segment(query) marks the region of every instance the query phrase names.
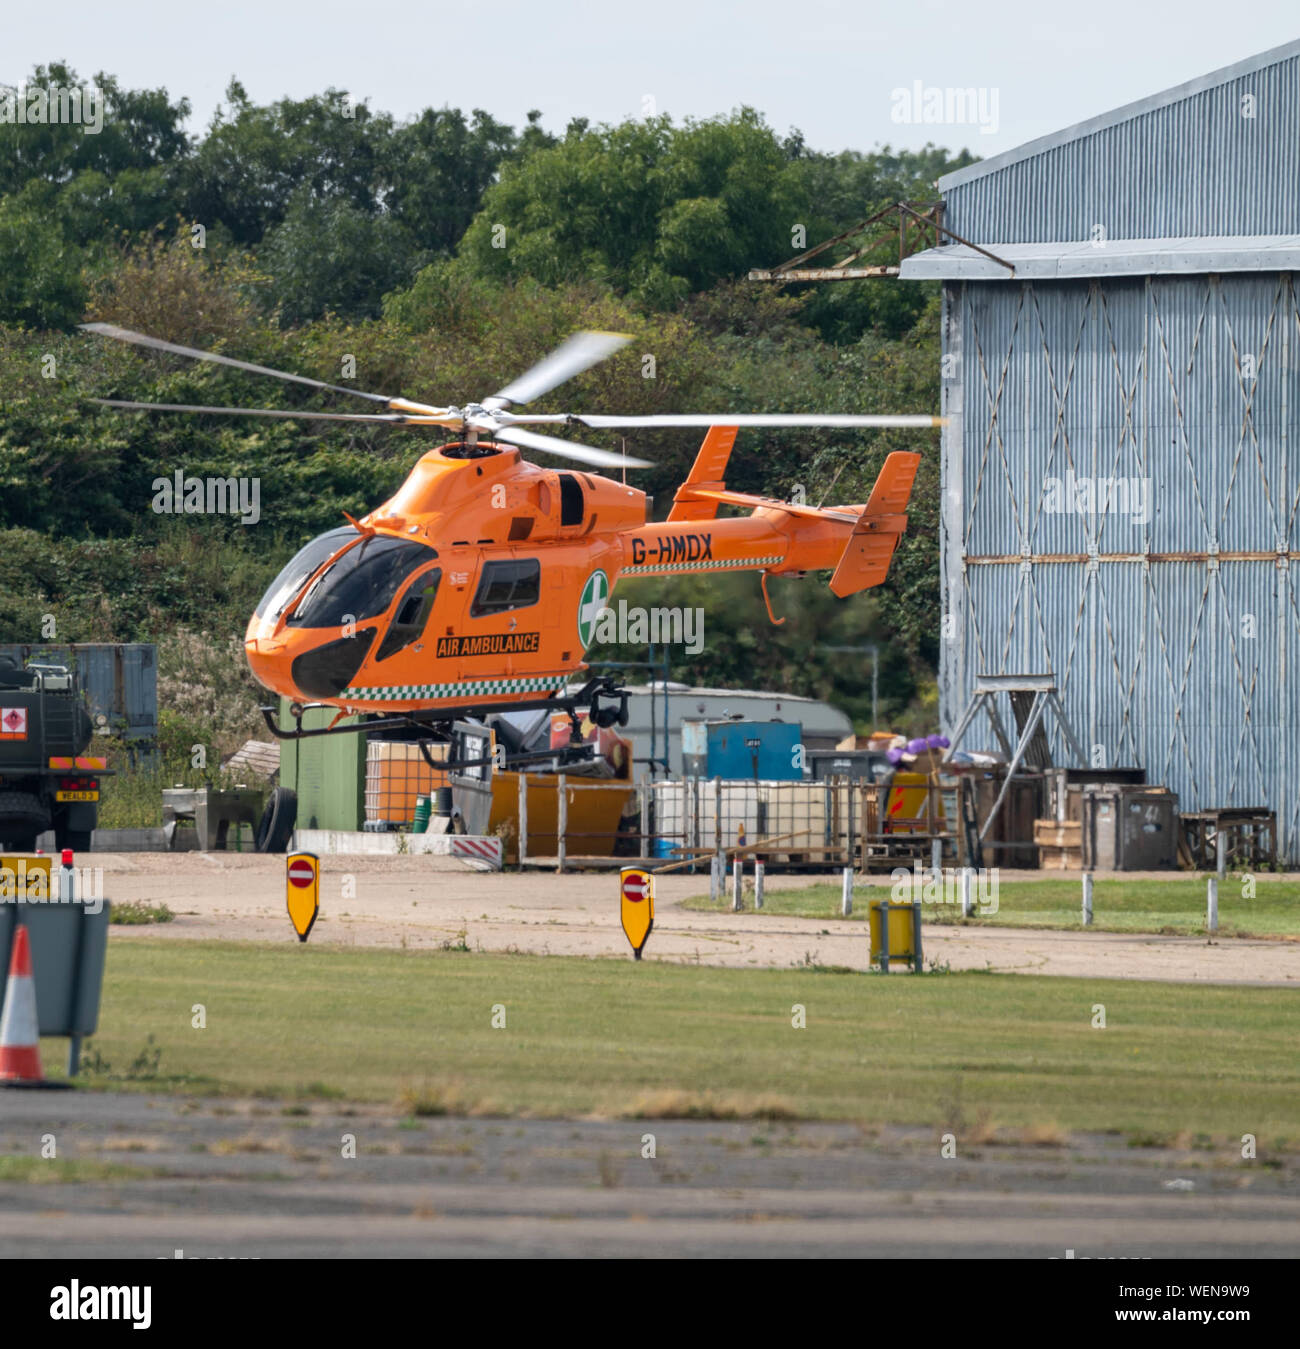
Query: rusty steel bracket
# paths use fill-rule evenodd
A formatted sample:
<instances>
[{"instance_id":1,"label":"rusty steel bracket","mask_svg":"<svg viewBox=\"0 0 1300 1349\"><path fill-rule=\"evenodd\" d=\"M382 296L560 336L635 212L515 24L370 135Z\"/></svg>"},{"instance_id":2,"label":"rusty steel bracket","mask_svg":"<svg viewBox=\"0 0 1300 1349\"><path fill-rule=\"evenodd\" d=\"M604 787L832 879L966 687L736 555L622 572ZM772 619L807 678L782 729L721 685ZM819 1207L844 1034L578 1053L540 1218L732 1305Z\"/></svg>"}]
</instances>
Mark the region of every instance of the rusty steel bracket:
<instances>
[{"instance_id":1,"label":"rusty steel bracket","mask_svg":"<svg viewBox=\"0 0 1300 1349\"><path fill-rule=\"evenodd\" d=\"M942 201L910 203L900 201L882 209L853 227L772 268L750 270L748 280L782 284L794 282L858 279L898 276L904 259L919 250L939 245L941 236L968 247L1015 274L1014 266L981 246L973 243L942 225L943 205ZM859 244L844 258L830 266L806 267L800 266L836 246L856 239L866 231L895 217L898 221L898 264L873 264L854 267L853 263L885 240L885 231L881 229Z\"/></svg>"}]
</instances>

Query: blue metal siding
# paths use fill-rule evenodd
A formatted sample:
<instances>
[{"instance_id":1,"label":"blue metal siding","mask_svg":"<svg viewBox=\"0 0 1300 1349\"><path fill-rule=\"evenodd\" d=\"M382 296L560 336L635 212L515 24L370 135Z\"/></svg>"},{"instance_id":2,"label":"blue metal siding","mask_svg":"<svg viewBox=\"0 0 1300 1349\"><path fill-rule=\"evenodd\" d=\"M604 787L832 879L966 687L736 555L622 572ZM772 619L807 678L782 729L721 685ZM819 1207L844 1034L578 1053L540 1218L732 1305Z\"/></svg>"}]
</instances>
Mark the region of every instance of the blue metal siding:
<instances>
[{"instance_id":1,"label":"blue metal siding","mask_svg":"<svg viewBox=\"0 0 1300 1349\"><path fill-rule=\"evenodd\" d=\"M107 730L133 740L156 741L158 730L157 670L156 646L148 643L109 644L91 643L69 645L47 644L0 644L0 654L11 656L24 665L32 661L75 666L92 718L104 717Z\"/></svg>"},{"instance_id":2,"label":"blue metal siding","mask_svg":"<svg viewBox=\"0 0 1300 1349\"><path fill-rule=\"evenodd\" d=\"M940 685L946 729L962 716L977 673L1055 672L1078 738L1107 765L1140 763L1153 781L1178 791L1182 810L1259 804L1277 810L1283 856L1300 863L1300 446L1300 311L1293 274L1259 274L1029 284L965 283L945 287L944 348L956 358L957 380L945 390L943 572L945 623ZM1048 479L1076 477L1149 480L1148 521L1117 510L1056 514L1047 509Z\"/></svg>"},{"instance_id":3,"label":"blue metal siding","mask_svg":"<svg viewBox=\"0 0 1300 1349\"><path fill-rule=\"evenodd\" d=\"M978 243L1085 240L1099 224L1109 238L1171 238L1188 235L1289 234L1300 232L1300 53L1237 74L1221 83L1127 114L1124 109L1093 130L1081 125L1078 135L998 166L961 171L944 181L945 223L958 234ZM1242 116L1242 98L1249 94L1256 99L1254 118Z\"/></svg>"}]
</instances>

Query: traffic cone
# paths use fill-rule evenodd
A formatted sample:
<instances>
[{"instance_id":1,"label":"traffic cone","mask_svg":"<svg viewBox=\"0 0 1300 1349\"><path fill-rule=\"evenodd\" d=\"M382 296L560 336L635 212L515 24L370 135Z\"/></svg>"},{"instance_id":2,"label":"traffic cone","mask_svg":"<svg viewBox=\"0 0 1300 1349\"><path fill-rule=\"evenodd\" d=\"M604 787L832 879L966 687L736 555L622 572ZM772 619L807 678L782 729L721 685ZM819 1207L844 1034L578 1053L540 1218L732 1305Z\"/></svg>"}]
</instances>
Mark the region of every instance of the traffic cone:
<instances>
[{"instance_id":1,"label":"traffic cone","mask_svg":"<svg viewBox=\"0 0 1300 1349\"><path fill-rule=\"evenodd\" d=\"M24 924L19 924L15 931L2 1017L0 1021L0 1082L9 1085L28 1085L43 1083L39 1046L38 1021L28 931Z\"/></svg>"}]
</instances>

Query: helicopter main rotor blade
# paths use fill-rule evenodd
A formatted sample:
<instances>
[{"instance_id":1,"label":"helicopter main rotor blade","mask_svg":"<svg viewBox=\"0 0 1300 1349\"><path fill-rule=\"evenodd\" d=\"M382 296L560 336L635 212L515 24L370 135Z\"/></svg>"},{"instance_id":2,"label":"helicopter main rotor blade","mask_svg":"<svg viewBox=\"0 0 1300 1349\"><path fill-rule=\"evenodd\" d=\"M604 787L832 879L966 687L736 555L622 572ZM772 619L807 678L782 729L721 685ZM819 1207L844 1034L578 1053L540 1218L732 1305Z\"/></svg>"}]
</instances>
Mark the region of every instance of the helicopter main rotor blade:
<instances>
[{"instance_id":1,"label":"helicopter main rotor blade","mask_svg":"<svg viewBox=\"0 0 1300 1349\"><path fill-rule=\"evenodd\" d=\"M544 452L599 467L620 468L643 468L653 466L648 461L528 431L511 426L494 429L485 423L483 430L496 442L505 442L520 447Z\"/></svg>"},{"instance_id":2,"label":"helicopter main rotor blade","mask_svg":"<svg viewBox=\"0 0 1300 1349\"><path fill-rule=\"evenodd\" d=\"M411 424L414 419L401 414L355 414L289 410L255 409L157 403L94 398L89 401L103 406L132 410L177 412L245 416L257 416L290 419L303 419L396 424Z\"/></svg>"},{"instance_id":3,"label":"helicopter main rotor blade","mask_svg":"<svg viewBox=\"0 0 1300 1349\"><path fill-rule=\"evenodd\" d=\"M509 406L526 404L611 355L632 340L629 336L613 333L583 331L574 334L558 348L493 396L483 401L483 406L490 409L502 409Z\"/></svg>"},{"instance_id":4,"label":"helicopter main rotor blade","mask_svg":"<svg viewBox=\"0 0 1300 1349\"><path fill-rule=\"evenodd\" d=\"M120 341L260 374L322 390L344 393L383 403L390 402L388 396L335 385L218 354L169 342L106 323L88 323L79 325L82 330Z\"/></svg>"},{"instance_id":5,"label":"helicopter main rotor blade","mask_svg":"<svg viewBox=\"0 0 1300 1349\"><path fill-rule=\"evenodd\" d=\"M264 375L320 390L346 394L387 405L398 402L405 411L426 414L437 414L445 410L400 399L394 400L385 395L332 384L230 357L165 341L110 324L97 322L79 325L82 330L123 342Z\"/></svg>"},{"instance_id":6,"label":"helicopter main rotor blade","mask_svg":"<svg viewBox=\"0 0 1300 1349\"><path fill-rule=\"evenodd\" d=\"M756 414L725 413L721 414L661 414L640 416L594 415L573 414L564 419L569 423L594 429L700 427L726 426L747 427L817 427L844 428L865 427L936 428L946 425L946 418L928 415L788 414Z\"/></svg>"}]
</instances>

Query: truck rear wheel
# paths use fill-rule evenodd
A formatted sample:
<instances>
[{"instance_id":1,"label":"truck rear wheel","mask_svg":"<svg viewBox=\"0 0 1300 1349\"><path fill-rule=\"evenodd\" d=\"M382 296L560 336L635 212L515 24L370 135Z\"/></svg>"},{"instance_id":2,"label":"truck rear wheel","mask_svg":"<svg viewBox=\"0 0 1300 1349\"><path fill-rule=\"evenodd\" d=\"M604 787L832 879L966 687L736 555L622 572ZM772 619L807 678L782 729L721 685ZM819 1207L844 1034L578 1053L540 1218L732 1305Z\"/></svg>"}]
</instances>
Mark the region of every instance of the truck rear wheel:
<instances>
[{"instance_id":1,"label":"truck rear wheel","mask_svg":"<svg viewBox=\"0 0 1300 1349\"><path fill-rule=\"evenodd\" d=\"M51 818L48 806L33 794L13 791L0 791L0 843L20 852L34 851L37 836L50 828Z\"/></svg>"}]
</instances>

